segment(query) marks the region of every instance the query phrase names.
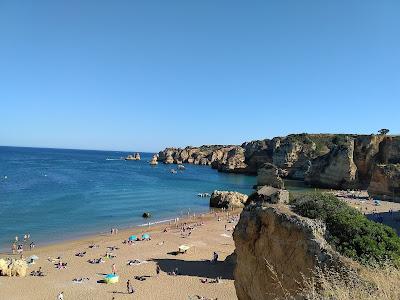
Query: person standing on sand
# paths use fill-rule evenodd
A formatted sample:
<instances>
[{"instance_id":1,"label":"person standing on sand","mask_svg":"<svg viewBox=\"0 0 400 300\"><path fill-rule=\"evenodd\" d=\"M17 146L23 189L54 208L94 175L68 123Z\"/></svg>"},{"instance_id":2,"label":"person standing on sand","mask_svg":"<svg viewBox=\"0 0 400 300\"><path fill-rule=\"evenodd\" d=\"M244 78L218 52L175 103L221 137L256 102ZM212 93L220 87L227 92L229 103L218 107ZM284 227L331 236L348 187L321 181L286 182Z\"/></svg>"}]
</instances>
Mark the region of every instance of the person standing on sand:
<instances>
[{"instance_id":1,"label":"person standing on sand","mask_svg":"<svg viewBox=\"0 0 400 300\"><path fill-rule=\"evenodd\" d=\"M116 272L116 265L114 264L112 264L112 272L115 276Z\"/></svg>"},{"instance_id":2,"label":"person standing on sand","mask_svg":"<svg viewBox=\"0 0 400 300\"><path fill-rule=\"evenodd\" d=\"M128 280L127 283L127 290L128 294L133 294L135 291L130 282L130 280Z\"/></svg>"},{"instance_id":3,"label":"person standing on sand","mask_svg":"<svg viewBox=\"0 0 400 300\"><path fill-rule=\"evenodd\" d=\"M159 265L157 263L156 269L156 273L158 277L159 275L161 270Z\"/></svg>"}]
</instances>

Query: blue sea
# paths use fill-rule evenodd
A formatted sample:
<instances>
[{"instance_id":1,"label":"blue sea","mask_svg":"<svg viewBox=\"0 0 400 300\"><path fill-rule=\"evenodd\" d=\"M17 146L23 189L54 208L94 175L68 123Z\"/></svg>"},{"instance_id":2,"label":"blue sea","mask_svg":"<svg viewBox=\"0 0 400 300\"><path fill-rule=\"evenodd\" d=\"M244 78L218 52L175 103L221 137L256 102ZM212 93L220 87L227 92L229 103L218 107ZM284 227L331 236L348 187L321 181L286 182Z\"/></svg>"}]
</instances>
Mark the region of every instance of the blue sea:
<instances>
[{"instance_id":1,"label":"blue sea","mask_svg":"<svg viewBox=\"0 0 400 300\"><path fill-rule=\"evenodd\" d=\"M150 222L168 219L194 212L205 212L209 210L209 199L197 197L197 193L210 192L216 189L223 190L234 190L249 194L256 180L253 176L220 173L207 166L186 165L186 170L174 174L169 171L177 165L164 165L150 166L147 162L151 159L152 153L141 153L142 161L126 161L122 158L132 153L122 152L10 147L0 147L0 250L9 250L11 242L17 234L21 237L26 233L30 233L31 239L40 245L107 231L112 227L122 228L149 222L141 217L143 213L149 211L152 215Z\"/></svg>"}]
</instances>

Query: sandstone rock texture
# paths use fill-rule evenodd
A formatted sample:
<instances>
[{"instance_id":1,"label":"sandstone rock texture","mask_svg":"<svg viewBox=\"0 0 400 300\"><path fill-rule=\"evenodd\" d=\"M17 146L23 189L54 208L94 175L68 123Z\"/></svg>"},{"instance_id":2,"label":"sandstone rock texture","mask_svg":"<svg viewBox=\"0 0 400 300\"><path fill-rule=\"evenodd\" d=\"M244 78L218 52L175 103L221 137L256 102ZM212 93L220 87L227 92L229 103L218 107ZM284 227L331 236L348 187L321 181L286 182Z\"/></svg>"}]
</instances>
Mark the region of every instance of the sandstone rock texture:
<instances>
[{"instance_id":1,"label":"sandstone rock texture","mask_svg":"<svg viewBox=\"0 0 400 300\"><path fill-rule=\"evenodd\" d=\"M6 260L4 259L0 259L0 275L2 276L6 276L13 277L11 276L25 277L26 275L28 266L25 260L20 259L14 260L16 259L11 259Z\"/></svg>"},{"instance_id":2,"label":"sandstone rock texture","mask_svg":"<svg viewBox=\"0 0 400 300\"><path fill-rule=\"evenodd\" d=\"M327 267L341 269L347 268L351 270L348 260L333 250L325 239L325 228L323 224L317 221L299 216L290 211L287 205L268 205L250 204L242 211L239 222L234 231L234 238L236 249L236 264L234 275L236 292L239 300L280 299L284 297L283 291L274 275L274 271L279 279L283 289L292 292L297 291L302 281L303 275L308 276L318 267L322 268Z\"/></svg>"},{"instance_id":3,"label":"sandstone rock texture","mask_svg":"<svg viewBox=\"0 0 400 300\"><path fill-rule=\"evenodd\" d=\"M280 172L278 168L274 165L270 163L265 163L262 167L258 169L257 176L257 185L260 186L268 185L279 189L283 189L284 187L284 182L283 180L280 176Z\"/></svg>"},{"instance_id":4,"label":"sandstone rock texture","mask_svg":"<svg viewBox=\"0 0 400 300\"><path fill-rule=\"evenodd\" d=\"M271 186L263 186L261 187L260 187L253 193L248 197L246 204L254 203L263 204L261 203L284 204L288 204L289 202L289 191L281 189L276 188Z\"/></svg>"},{"instance_id":5,"label":"sandstone rock texture","mask_svg":"<svg viewBox=\"0 0 400 300\"><path fill-rule=\"evenodd\" d=\"M210 207L221 208L242 208L246 202L248 198L248 196L244 194L238 193L240 192L224 191L215 191L211 194L210 201Z\"/></svg>"},{"instance_id":6,"label":"sandstone rock texture","mask_svg":"<svg viewBox=\"0 0 400 300\"><path fill-rule=\"evenodd\" d=\"M330 152L313 160L310 169L305 178L310 185L323 187L343 189L352 188L356 188L358 184L357 179L357 168L353 158L354 154L354 138L346 138L345 140L333 146Z\"/></svg>"},{"instance_id":7,"label":"sandstone rock texture","mask_svg":"<svg viewBox=\"0 0 400 300\"><path fill-rule=\"evenodd\" d=\"M390 199L397 202L400 202L400 164L388 164L386 165L376 165L373 170L372 175L371 181L368 190L369 194L381 198L386 199Z\"/></svg>"},{"instance_id":8,"label":"sandstone rock texture","mask_svg":"<svg viewBox=\"0 0 400 300\"><path fill-rule=\"evenodd\" d=\"M387 200L397 200L400 196L397 186L396 176L379 176L381 166L395 165L400 164L400 136L339 134L293 134L287 136L248 142L235 146L212 145L197 147L175 148L167 148L159 153L159 159L165 163L188 163L210 165L221 172L259 174L259 185L267 184L280 187L280 179L293 179L306 181L310 186L338 189L368 189L372 191L372 195L379 197L385 196ZM273 176L265 170L265 163L273 164L278 171L279 178ZM391 192L387 194L389 188Z\"/></svg>"}]
</instances>

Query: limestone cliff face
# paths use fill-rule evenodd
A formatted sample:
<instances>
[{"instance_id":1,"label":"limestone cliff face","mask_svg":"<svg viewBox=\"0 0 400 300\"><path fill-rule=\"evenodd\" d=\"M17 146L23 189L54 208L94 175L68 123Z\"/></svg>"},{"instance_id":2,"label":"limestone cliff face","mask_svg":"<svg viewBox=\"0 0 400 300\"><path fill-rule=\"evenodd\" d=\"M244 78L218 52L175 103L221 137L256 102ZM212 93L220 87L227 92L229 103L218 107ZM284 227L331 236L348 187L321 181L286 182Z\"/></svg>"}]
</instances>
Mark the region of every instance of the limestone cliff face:
<instances>
[{"instance_id":1,"label":"limestone cliff face","mask_svg":"<svg viewBox=\"0 0 400 300\"><path fill-rule=\"evenodd\" d=\"M380 145L380 156L379 158L381 163L386 164L396 164L400 163L400 136L392 137L394 136L389 136L384 139Z\"/></svg>"},{"instance_id":2,"label":"limestone cliff face","mask_svg":"<svg viewBox=\"0 0 400 300\"><path fill-rule=\"evenodd\" d=\"M189 146L185 148L167 148L164 150L159 152L159 160L165 163L170 164L176 163L174 164L188 163L204 165L210 165L214 162L222 162L227 160L229 151L238 147L235 146L209 145L198 147L191 147Z\"/></svg>"},{"instance_id":3,"label":"limestone cliff face","mask_svg":"<svg viewBox=\"0 0 400 300\"><path fill-rule=\"evenodd\" d=\"M372 176L368 190L369 194L373 196L398 202L400 202L400 164L388 164L386 165L382 164L375 166L372 172Z\"/></svg>"},{"instance_id":4,"label":"limestone cliff face","mask_svg":"<svg viewBox=\"0 0 400 300\"><path fill-rule=\"evenodd\" d=\"M242 211L239 222L234 231L236 262L234 274L236 292L239 300L279 299L284 296L282 290L279 286L271 271L271 266L278 276L284 289L292 292L298 290L299 285L302 281L303 276L309 276L316 267L327 267L342 268L347 267L347 260L331 248L324 238L325 228L323 224L313 220L299 216L290 211L288 206L271 204L267 205L249 205Z\"/></svg>"},{"instance_id":5,"label":"limestone cliff face","mask_svg":"<svg viewBox=\"0 0 400 300\"><path fill-rule=\"evenodd\" d=\"M371 185L375 195L387 194L387 187L379 188L381 182L390 187L396 187L395 176L379 176L380 169L378 165L400 164L400 136L335 134L294 134L283 137L246 142L239 146L228 145L228 146L219 145L179 148L168 148L159 153L159 160L165 163L188 163L210 165L221 172L242 173L257 175L265 163L272 163L279 171L279 177L291 179L304 180L314 187L323 187L343 189L352 188L365 189ZM394 195L400 197L399 193L395 191ZM394 196L391 192L387 199Z\"/></svg>"},{"instance_id":6,"label":"limestone cliff face","mask_svg":"<svg viewBox=\"0 0 400 300\"><path fill-rule=\"evenodd\" d=\"M244 152L246 151L242 148L238 146L236 146L229 150L222 158L223 159L216 160L212 163L212 167L217 169L220 171L224 172L245 173L247 172L247 165L245 162L245 157Z\"/></svg>"},{"instance_id":7,"label":"limestone cliff face","mask_svg":"<svg viewBox=\"0 0 400 300\"><path fill-rule=\"evenodd\" d=\"M386 137L382 135L372 135L368 136L359 136L355 139L354 152L354 162L357 167L358 177L359 183L361 188L366 189L368 186L371 178L373 167L378 159L380 148L381 143Z\"/></svg>"},{"instance_id":8,"label":"limestone cliff face","mask_svg":"<svg viewBox=\"0 0 400 300\"><path fill-rule=\"evenodd\" d=\"M353 188L357 187L357 167L353 160L354 150L354 138L348 137L339 144L334 146L332 150L328 153L315 159L311 163L311 167L305 178L307 183L313 185L331 188Z\"/></svg>"}]
</instances>

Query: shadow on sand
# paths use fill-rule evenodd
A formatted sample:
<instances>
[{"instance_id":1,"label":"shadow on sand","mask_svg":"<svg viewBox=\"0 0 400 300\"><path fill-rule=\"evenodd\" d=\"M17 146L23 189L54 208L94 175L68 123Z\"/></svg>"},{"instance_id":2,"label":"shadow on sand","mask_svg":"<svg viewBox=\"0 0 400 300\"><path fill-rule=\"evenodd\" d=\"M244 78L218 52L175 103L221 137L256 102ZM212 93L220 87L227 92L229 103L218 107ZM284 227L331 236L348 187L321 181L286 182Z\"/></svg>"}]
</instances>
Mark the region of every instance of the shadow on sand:
<instances>
[{"instance_id":1,"label":"shadow on sand","mask_svg":"<svg viewBox=\"0 0 400 300\"><path fill-rule=\"evenodd\" d=\"M400 235L400 211L395 211L397 212L383 212L371 214L367 215L367 218L373 221L387 225L393 228L394 228L398 235Z\"/></svg>"},{"instance_id":2,"label":"shadow on sand","mask_svg":"<svg viewBox=\"0 0 400 300\"><path fill-rule=\"evenodd\" d=\"M153 259L160 267L162 271L167 272L172 272L177 267L179 271L179 275L192 276L214 279L217 277L221 277L223 279L233 279L233 274L234 266L230 264L221 261L214 263L209 262L211 261L190 261L175 259Z\"/></svg>"}]
</instances>

